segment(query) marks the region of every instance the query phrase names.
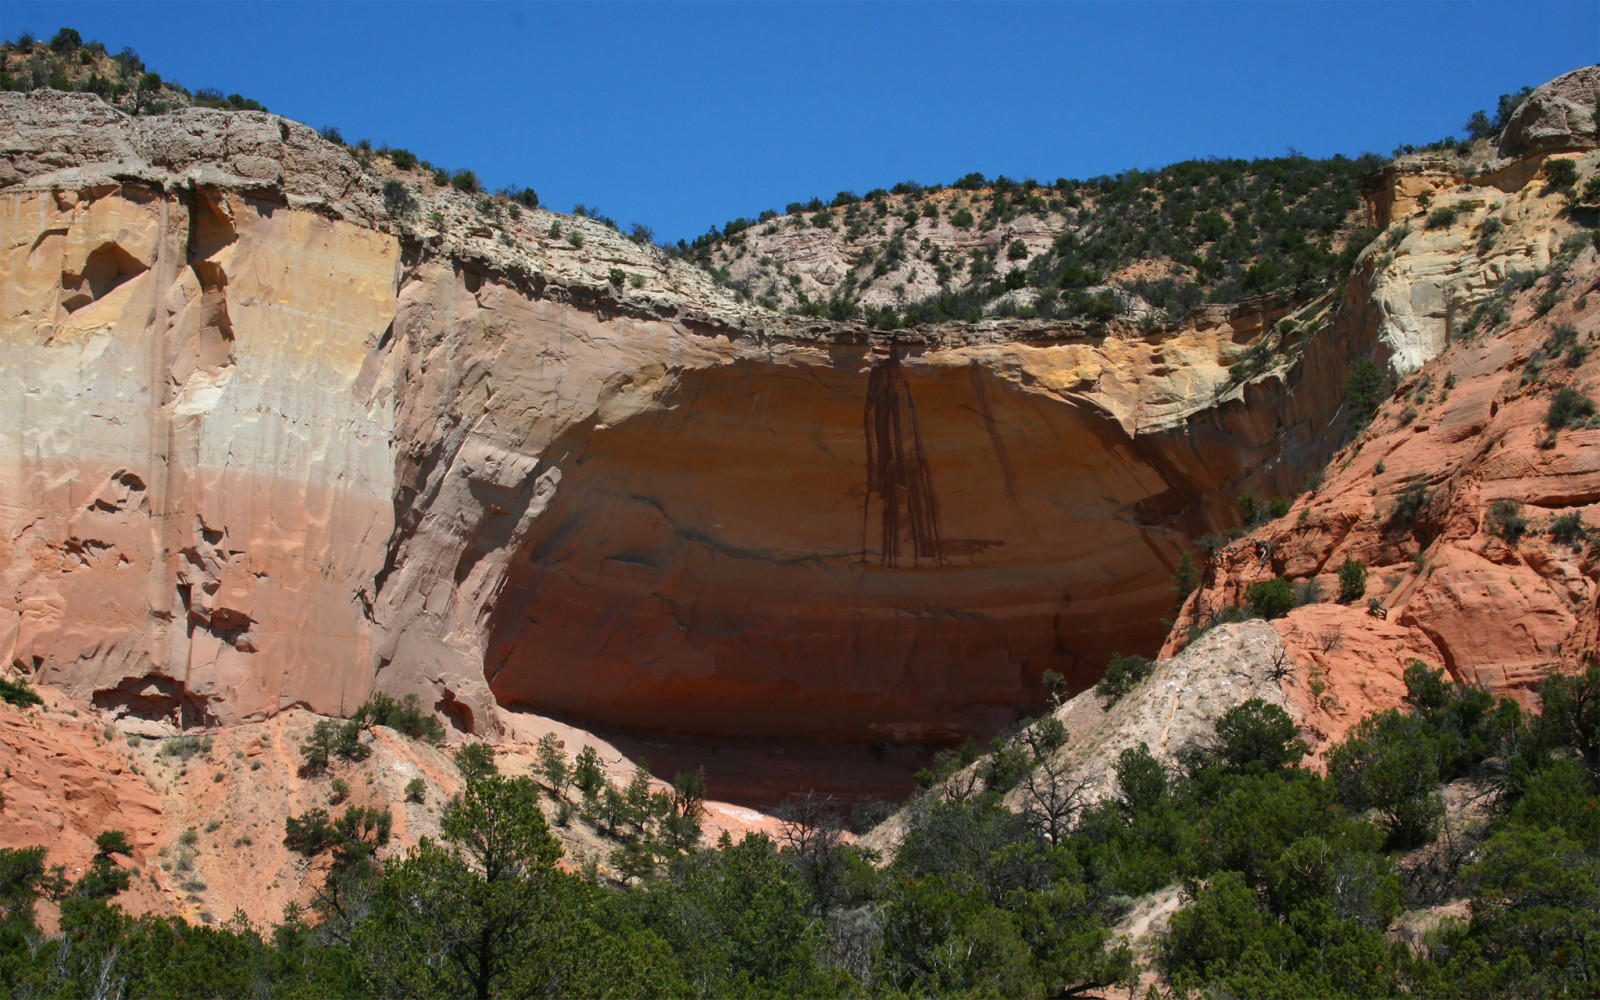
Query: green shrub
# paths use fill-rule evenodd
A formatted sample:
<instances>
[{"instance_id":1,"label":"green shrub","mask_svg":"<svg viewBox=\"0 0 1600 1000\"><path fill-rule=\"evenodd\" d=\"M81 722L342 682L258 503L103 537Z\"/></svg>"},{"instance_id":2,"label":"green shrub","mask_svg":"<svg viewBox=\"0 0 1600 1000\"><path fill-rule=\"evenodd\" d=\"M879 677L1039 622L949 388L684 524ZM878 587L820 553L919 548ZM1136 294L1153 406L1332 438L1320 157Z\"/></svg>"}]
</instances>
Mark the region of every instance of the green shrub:
<instances>
[{"instance_id":1,"label":"green shrub","mask_svg":"<svg viewBox=\"0 0 1600 1000\"><path fill-rule=\"evenodd\" d=\"M370 726L386 726L409 738L436 745L445 740L445 727L438 719L424 711L415 694L408 694L398 702L380 691L376 691L350 717L354 722Z\"/></svg>"},{"instance_id":2,"label":"green shrub","mask_svg":"<svg viewBox=\"0 0 1600 1000\"><path fill-rule=\"evenodd\" d=\"M1361 359L1352 366L1342 386L1341 395L1350 406L1352 424L1357 427L1365 426L1372 414L1387 395L1387 379L1383 369L1370 359Z\"/></svg>"},{"instance_id":3,"label":"green shrub","mask_svg":"<svg viewBox=\"0 0 1600 1000\"><path fill-rule=\"evenodd\" d=\"M974 217L970 210L964 207L954 212L950 217L950 221L952 225L959 229L971 229L975 223Z\"/></svg>"},{"instance_id":4,"label":"green shrub","mask_svg":"<svg viewBox=\"0 0 1600 1000\"><path fill-rule=\"evenodd\" d=\"M96 855L100 857L109 857L114 854L120 854L131 858L133 851L132 845L123 831L109 830L97 835L95 839Z\"/></svg>"},{"instance_id":5,"label":"green shrub","mask_svg":"<svg viewBox=\"0 0 1600 1000\"><path fill-rule=\"evenodd\" d=\"M1268 507L1271 519L1281 518L1286 515L1292 507L1293 503L1292 499L1281 497L1274 497L1269 503Z\"/></svg>"},{"instance_id":6,"label":"green shrub","mask_svg":"<svg viewBox=\"0 0 1600 1000\"><path fill-rule=\"evenodd\" d=\"M0 699L14 706L21 708L42 704L42 700L23 679L12 681L0 677Z\"/></svg>"},{"instance_id":7,"label":"green shrub","mask_svg":"<svg viewBox=\"0 0 1600 1000\"><path fill-rule=\"evenodd\" d=\"M1282 707L1252 698L1226 711L1215 724L1216 741L1210 753L1223 767L1238 773L1253 773L1279 771L1295 765L1304 755L1308 747L1297 738L1298 727Z\"/></svg>"},{"instance_id":8,"label":"green shrub","mask_svg":"<svg viewBox=\"0 0 1600 1000\"><path fill-rule=\"evenodd\" d=\"M1595 404L1587 396L1570 386L1562 386L1552 394L1545 418L1546 427L1553 433L1565 428L1580 426L1595 416Z\"/></svg>"},{"instance_id":9,"label":"green shrub","mask_svg":"<svg viewBox=\"0 0 1600 1000\"><path fill-rule=\"evenodd\" d=\"M450 176L449 183L455 190L467 193L475 193L479 191L478 179L473 171L463 169L456 172Z\"/></svg>"},{"instance_id":10,"label":"green shrub","mask_svg":"<svg viewBox=\"0 0 1600 1000\"><path fill-rule=\"evenodd\" d=\"M608 277L611 284L620 290L623 286L626 280L626 273L619 268L610 268Z\"/></svg>"},{"instance_id":11,"label":"green shrub","mask_svg":"<svg viewBox=\"0 0 1600 1000\"><path fill-rule=\"evenodd\" d=\"M1191 555L1185 551L1180 557L1173 579L1173 590L1177 597L1177 602L1180 606L1200 583L1199 571Z\"/></svg>"},{"instance_id":12,"label":"green shrub","mask_svg":"<svg viewBox=\"0 0 1600 1000\"><path fill-rule=\"evenodd\" d=\"M212 747L212 740L208 737L191 736L174 737L164 741L157 755L164 757L175 757L185 762L196 756L208 756Z\"/></svg>"},{"instance_id":13,"label":"green shrub","mask_svg":"<svg viewBox=\"0 0 1600 1000\"><path fill-rule=\"evenodd\" d=\"M1367 584L1367 569L1364 563L1352 556L1347 556L1341 565L1339 571L1339 588L1338 603L1348 604L1358 600L1365 595Z\"/></svg>"},{"instance_id":14,"label":"green shrub","mask_svg":"<svg viewBox=\"0 0 1600 1000\"><path fill-rule=\"evenodd\" d=\"M1551 538L1559 544L1574 544L1581 539L1586 539L1588 530L1580 512L1572 511L1557 516L1552 519L1546 529Z\"/></svg>"},{"instance_id":15,"label":"green shrub","mask_svg":"<svg viewBox=\"0 0 1600 1000\"><path fill-rule=\"evenodd\" d=\"M387 213L393 217L401 216L410 210L414 204L408 189L404 183L394 178L390 178L384 181L382 188L383 200Z\"/></svg>"},{"instance_id":16,"label":"green shrub","mask_svg":"<svg viewBox=\"0 0 1600 1000\"><path fill-rule=\"evenodd\" d=\"M407 801L420 804L424 801L427 788L426 782L421 777L410 779L405 788L404 793Z\"/></svg>"},{"instance_id":17,"label":"green shrub","mask_svg":"<svg viewBox=\"0 0 1600 1000\"><path fill-rule=\"evenodd\" d=\"M49 44L51 49L58 54L66 54L78 50L83 45L80 33L75 29L68 27L63 27L55 33Z\"/></svg>"},{"instance_id":18,"label":"green shrub","mask_svg":"<svg viewBox=\"0 0 1600 1000\"><path fill-rule=\"evenodd\" d=\"M1516 544L1529 528L1529 522L1523 514L1523 504L1513 499L1499 499L1491 504L1485 518L1485 527L1488 532L1512 545Z\"/></svg>"},{"instance_id":19,"label":"green shrub","mask_svg":"<svg viewBox=\"0 0 1600 1000\"><path fill-rule=\"evenodd\" d=\"M1328 774L1346 805L1353 809L1377 809L1393 846L1404 849L1428 842L1442 812L1442 803L1433 788L1440 782L1438 749L1421 720L1392 709L1364 718L1328 755Z\"/></svg>"},{"instance_id":20,"label":"green shrub","mask_svg":"<svg viewBox=\"0 0 1600 1000\"><path fill-rule=\"evenodd\" d=\"M1413 522L1426 506L1430 498L1430 493L1427 488L1425 477L1415 475L1397 497L1388 517L1388 523L1393 527Z\"/></svg>"},{"instance_id":21,"label":"green shrub","mask_svg":"<svg viewBox=\"0 0 1600 1000\"><path fill-rule=\"evenodd\" d=\"M1544 164L1545 177L1550 185L1559 189L1568 189L1575 185L1577 178L1577 167L1573 160L1566 159L1547 159Z\"/></svg>"},{"instance_id":22,"label":"green shrub","mask_svg":"<svg viewBox=\"0 0 1600 1000\"><path fill-rule=\"evenodd\" d=\"M1026 260L1030 254L1025 243L1022 239L1018 238L1011 241L1007 249L1007 259L1013 261Z\"/></svg>"},{"instance_id":23,"label":"green shrub","mask_svg":"<svg viewBox=\"0 0 1600 1000\"><path fill-rule=\"evenodd\" d=\"M1107 699L1108 705L1114 703L1130 691L1151 674L1154 668L1154 662L1148 658L1137 654L1126 654L1114 653L1108 662L1102 677L1095 687L1096 693Z\"/></svg>"},{"instance_id":24,"label":"green shrub","mask_svg":"<svg viewBox=\"0 0 1600 1000\"><path fill-rule=\"evenodd\" d=\"M1458 219L1458 210L1452 206L1435 208L1427 217L1425 225L1427 229L1436 229L1447 228L1453 225Z\"/></svg>"},{"instance_id":25,"label":"green shrub","mask_svg":"<svg viewBox=\"0 0 1600 1000\"><path fill-rule=\"evenodd\" d=\"M469 782L479 780L499 773L494 748L486 743L476 742L464 743L452 757L458 769Z\"/></svg>"},{"instance_id":26,"label":"green shrub","mask_svg":"<svg viewBox=\"0 0 1600 1000\"><path fill-rule=\"evenodd\" d=\"M575 228L567 233L567 240L570 245L575 248L580 249L584 246L585 239L581 231Z\"/></svg>"},{"instance_id":27,"label":"green shrub","mask_svg":"<svg viewBox=\"0 0 1600 1000\"><path fill-rule=\"evenodd\" d=\"M1236 505L1244 521L1247 526L1255 525L1265 518L1266 508L1258 504L1253 492L1244 492L1236 498Z\"/></svg>"},{"instance_id":28,"label":"green shrub","mask_svg":"<svg viewBox=\"0 0 1600 1000\"><path fill-rule=\"evenodd\" d=\"M1275 577L1270 580L1254 582L1246 590L1247 603L1255 616L1269 620L1281 617L1295 606L1295 597L1292 585L1284 577Z\"/></svg>"},{"instance_id":29,"label":"green shrub","mask_svg":"<svg viewBox=\"0 0 1600 1000\"><path fill-rule=\"evenodd\" d=\"M418 159L413 153L404 149L391 149L388 154L392 164L395 168L408 171L417 167Z\"/></svg>"}]
</instances>

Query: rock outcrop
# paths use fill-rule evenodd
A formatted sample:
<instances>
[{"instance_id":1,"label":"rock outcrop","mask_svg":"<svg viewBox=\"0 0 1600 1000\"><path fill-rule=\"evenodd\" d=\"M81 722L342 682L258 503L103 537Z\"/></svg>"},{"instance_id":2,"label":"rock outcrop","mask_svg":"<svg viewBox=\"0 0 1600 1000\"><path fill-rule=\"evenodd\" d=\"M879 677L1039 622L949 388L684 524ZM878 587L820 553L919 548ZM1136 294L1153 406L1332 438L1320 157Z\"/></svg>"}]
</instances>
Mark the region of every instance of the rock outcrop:
<instances>
[{"instance_id":1,"label":"rock outcrop","mask_svg":"<svg viewBox=\"0 0 1600 1000\"><path fill-rule=\"evenodd\" d=\"M1499 147L1501 156L1519 158L1533 154L1593 148L1600 143L1600 121L1596 117L1596 106L1600 101L1600 66L1589 66L1568 73L1536 88L1514 111L1500 137Z\"/></svg>"},{"instance_id":2,"label":"rock outcrop","mask_svg":"<svg viewBox=\"0 0 1600 1000\"><path fill-rule=\"evenodd\" d=\"M1592 414L1600 323L1600 262L1586 239L1576 238L1557 212L1528 203L1565 198L1537 185L1472 214L1470 228L1436 237L1463 243L1462 255L1491 256L1483 220L1502 219L1505 246L1527 238L1530 219L1550 252L1547 271L1528 271L1474 309L1476 324L1459 323L1439 355L1407 376L1364 433L1333 457L1326 482L1300 498L1288 514L1219 551L1166 648L1179 648L1186 627L1244 599L1245 589L1256 581L1280 575L1321 595L1277 623L1297 658L1318 671L1322 690L1304 697L1310 726L1321 743L1336 737L1370 708L1390 705L1404 690L1399 676L1410 659L1527 702L1545 671L1593 663L1600 634L1600 571L1593 533L1600 494L1600 438ZM1366 567L1365 591L1340 605L1338 572L1348 558ZM1583 175L1596 169L1596 155L1578 160ZM1558 416L1557 398L1566 398L1573 416Z\"/></svg>"},{"instance_id":3,"label":"rock outcrop","mask_svg":"<svg viewBox=\"0 0 1600 1000\"><path fill-rule=\"evenodd\" d=\"M1465 233L1413 234L1386 259L1370 250L1346 291L1305 302L1205 307L1178 326L997 321L886 333L767 312L738 300L705 274L592 221L512 206L363 165L310 130L264 113L196 109L132 119L82 94L0 95L0 348L8 374L0 459L0 645L15 669L111 712L183 726L261 720L292 707L346 713L376 688L418 695L465 731L500 733L503 708L529 707L637 729L884 742L936 741L989 732L1041 698L1046 669L1087 687L1113 649L1155 650L1173 601L1167 581L1191 538L1235 523L1234 495L1287 493L1329 457L1345 421L1336 390L1355 359L1386 352L1406 372L1439 351L1435 300L1471 306L1520 261L1547 262L1558 222L1537 203L1518 208L1503 266L1458 260ZM1228 370L1255 345L1273 354L1248 380ZM411 204L385 204L384 179L404 181Z\"/></svg>"}]
</instances>

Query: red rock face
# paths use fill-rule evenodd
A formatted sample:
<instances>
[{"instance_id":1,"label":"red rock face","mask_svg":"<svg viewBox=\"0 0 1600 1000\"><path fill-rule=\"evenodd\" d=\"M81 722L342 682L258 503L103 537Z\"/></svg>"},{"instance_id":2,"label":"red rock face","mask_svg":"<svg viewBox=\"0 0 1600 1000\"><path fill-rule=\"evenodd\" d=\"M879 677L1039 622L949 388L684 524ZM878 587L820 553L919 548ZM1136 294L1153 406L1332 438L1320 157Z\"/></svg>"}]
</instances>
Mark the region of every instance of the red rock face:
<instances>
[{"instance_id":1,"label":"red rock face","mask_svg":"<svg viewBox=\"0 0 1600 1000\"><path fill-rule=\"evenodd\" d=\"M1326 697L1303 691L1314 735L1325 745L1368 710L1396 704L1405 690L1399 678L1410 658L1447 670L1451 678L1529 703L1546 670L1579 668L1597 659L1597 602L1600 598L1600 553L1589 536L1560 542L1548 532L1556 517L1578 515L1590 529L1600 524L1600 430L1587 426L1565 428L1552 436L1546 419L1555 394L1565 386L1593 397L1600 370L1600 298L1593 295L1600 267L1592 248L1579 254L1569 270L1510 299L1510 321L1495 332L1452 344L1440 357L1405 380L1362 436L1336 456L1318 493L1304 495L1286 517L1263 527L1220 554L1167 645L1170 652L1195 616L1242 600L1249 583L1275 575L1318 583L1324 603L1338 594L1338 570L1348 556L1366 564L1367 592L1349 606L1321 603L1296 609L1277 624L1299 660L1317 665L1327 686ZM1574 329L1578 351L1540 359L1536 356L1559 326ZM1511 501L1527 528L1519 535L1497 528L1494 504ZM1426 491L1414 519L1395 515L1406 491ZM1378 600L1382 619L1367 615L1368 599Z\"/></svg>"},{"instance_id":2,"label":"red rock face","mask_svg":"<svg viewBox=\"0 0 1600 1000\"><path fill-rule=\"evenodd\" d=\"M512 561L496 610L486 663L491 686L502 702L559 710L605 723L693 732L893 741L953 738L995 728L1039 695L1040 674L1054 668L1080 687L1092 682L1112 647L1153 646L1160 634L1175 539L1153 506L1172 488L1101 413L1026 394L980 367L933 367L881 353L867 362L859 348L836 352L829 366L744 362L686 374L661 408L601 429L576 429L549 448L561 478L552 501Z\"/></svg>"}]
</instances>

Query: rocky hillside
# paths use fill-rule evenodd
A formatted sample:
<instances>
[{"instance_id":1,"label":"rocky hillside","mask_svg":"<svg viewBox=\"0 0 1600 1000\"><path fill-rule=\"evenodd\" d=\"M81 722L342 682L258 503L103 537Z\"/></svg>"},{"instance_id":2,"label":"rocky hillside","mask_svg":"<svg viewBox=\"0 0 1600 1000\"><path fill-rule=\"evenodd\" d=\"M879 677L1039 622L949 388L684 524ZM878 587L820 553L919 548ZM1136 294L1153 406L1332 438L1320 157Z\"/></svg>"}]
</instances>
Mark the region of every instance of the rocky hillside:
<instances>
[{"instance_id":1,"label":"rocky hillside","mask_svg":"<svg viewBox=\"0 0 1600 1000\"><path fill-rule=\"evenodd\" d=\"M1180 322L1202 303L1236 303L1250 299L1302 303L1341 286L1387 210L1379 157L1314 159L1292 155L1251 161L1209 159L1082 180L1021 181L970 174L949 186L906 183L857 195L848 191L728 223L695 241L690 254L743 298L802 315L860 316L878 329L997 315L1089 321L1121 316L1146 328ZM1527 104L1528 90L1504 97L1493 122L1480 112L1469 124L1470 137L1399 149L1390 171L1410 172L1424 162L1464 179L1490 176L1537 150L1565 148L1571 136L1592 139L1595 129L1579 77Z\"/></svg>"},{"instance_id":2,"label":"rocky hillside","mask_svg":"<svg viewBox=\"0 0 1600 1000\"><path fill-rule=\"evenodd\" d=\"M1548 668L1584 667L1595 658L1600 571L1592 541L1600 490L1595 411L1596 341L1600 339L1600 262L1582 225L1595 219L1547 162L1544 176L1499 195L1453 185L1412 217L1417 229L1392 241L1396 264L1434 275L1440 303L1487 276L1492 291L1471 306L1448 311L1436 354L1403 377L1357 438L1335 455L1324 480L1283 515L1217 548L1167 647L1180 648L1187 634L1249 602L1249 586L1279 577L1295 585L1298 604L1281 619L1287 640L1331 680L1324 730L1338 731L1337 718L1355 719L1375 700L1351 686L1394 688L1397 666L1414 657L1447 670L1455 680L1528 696ZM1600 164L1589 152L1566 161L1583 184ZM1530 255L1513 248L1531 229L1546 235ZM1423 213L1451 212L1451 222L1426 230Z\"/></svg>"}]
</instances>

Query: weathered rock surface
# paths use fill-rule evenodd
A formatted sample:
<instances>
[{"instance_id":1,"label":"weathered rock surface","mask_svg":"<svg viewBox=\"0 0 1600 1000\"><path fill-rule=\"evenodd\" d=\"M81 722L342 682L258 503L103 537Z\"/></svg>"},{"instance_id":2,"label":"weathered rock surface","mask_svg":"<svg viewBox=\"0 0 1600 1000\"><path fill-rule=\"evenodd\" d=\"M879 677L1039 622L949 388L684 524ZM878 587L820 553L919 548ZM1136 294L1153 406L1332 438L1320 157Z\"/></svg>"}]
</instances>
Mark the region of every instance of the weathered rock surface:
<instances>
[{"instance_id":1,"label":"weathered rock surface","mask_svg":"<svg viewBox=\"0 0 1600 1000\"><path fill-rule=\"evenodd\" d=\"M1499 138L1501 156L1521 157L1532 153L1591 148L1600 142L1600 125L1595 118L1596 101L1600 99L1600 66L1587 66L1565 74L1536 88L1516 109Z\"/></svg>"},{"instance_id":2,"label":"weathered rock surface","mask_svg":"<svg viewBox=\"0 0 1600 1000\"><path fill-rule=\"evenodd\" d=\"M3 348L12 381L2 477L8 660L24 671L111 711L190 724L256 720L296 705L338 714L380 687L420 695L465 730L498 732L497 704L532 706L599 722L685 732L910 742L988 731L1040 696L1038 677L1052 667L1085 686L1114 646L1157 642L1169 574L1186 536L1227 523L1225 496L1245 484L1279 488L1315 461L1328 410L1291 397L1277 378L1230 388L1225 367L1279 314L1262 309L1206 310L1188 327L1151 333L994 322L871 343L860 327L792 320L736 304L695 269L668 262L586 220L565 219L585 240L549 237L549 212L488 221L465 195L434 192L430 227L377 219L374 178L312 132L263 114L188 110L167 119L128 119L85 97L6 95L1 143L16 180L0 192L4 245ZM1309 352L1360 353L1356 329Z\"/></svg>"},{"instance_id":3,"label":"weathered rock surface","mask_svg":"<svg viewBox=\"0 0 1600 1000\"><path fill-rule=\"evenodd\" d=\"M15 668L113 713L183 725L261 720L292 707L346 713L376 688L419 695L465 731L501 733L504 707L533 707L596 723L695 734L914 743L988 732L1042 698L1039 677L1052 668L1084 688L1113 649L1155 649L1172 603L1167 581L1189 538L1232 524L1238 492L1282 493L1325 462L1343 424L1336 389L1353 361L1385 346L1403 372L1440 350L1435 300L1470 305L1521 261L1546 261L1559 226L1545 207L1490 185L1465 219L1508 218L1502 263L1461 260L1468 222L1367 256L1345 293L1291 306L1207 307L1176 328L997 321L871 336L863 327L780 316L737 301L704 274L589 220L507 210L447 188L420 190L415 209L384 215L377 171L312 132L263 113L198 110L132 119L81 95L0 95L0 349L9 379L0 429L0 651ZM1264 337L1277 353L1265 372L1237 385L1227 368ZM1300 333L1266 332L1291 313Z\"/></svg>"},{"instance_id":4,"label":"weathered rock surface","mask_svg":"<svg viewBox=\"0 0 1600 1000\"><path fill-rule=\"evenodd\" d=\"M1166 648L1177 649L1186 624L1242 600L1249 583L1277 575L1319 586L1322 602L1296 608L1278 624L1297 659L1314 664L1326 690L1299 694L1318 742L1333 740L1370 708L1390 705L1404 691L1400 676L1409 658L1447 669L1456 682L1476 683L1527 702L1546 669L1580 667L1596 658L1600 565L1589 531L1600 518L1600 432L1588 421L1552 434L1547 419L1555 393L1565 387L1592 397L1597 371L1593 343L1600 338L1600 301L1593 298L1600 269L1593 247L1569 252L1552 274L1507 300L1507 319L1453 338L1442 354L1403 381L1367 431L1333 458L1327 482L1299 500L1289 514L1220 551ZM1329 603L1339 591L1338 570L1347 557L1367 566L1366 593L1350 607ZM1580 517L1586 528L1560 540L1548 533L1556 517ZM1505 501L1525 525L1508 533L1492 508ZM1573 330L1571 351L1546 348L1559 327ZM1383 620L1367 615L1367 599L1378 600ZM1411 518L1400 501L1409 494L1417 511ZM1581 161L1586 172L1594 167L1592 155Z\"/></svg>"}]
</instances>

